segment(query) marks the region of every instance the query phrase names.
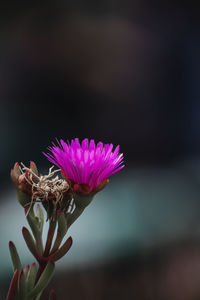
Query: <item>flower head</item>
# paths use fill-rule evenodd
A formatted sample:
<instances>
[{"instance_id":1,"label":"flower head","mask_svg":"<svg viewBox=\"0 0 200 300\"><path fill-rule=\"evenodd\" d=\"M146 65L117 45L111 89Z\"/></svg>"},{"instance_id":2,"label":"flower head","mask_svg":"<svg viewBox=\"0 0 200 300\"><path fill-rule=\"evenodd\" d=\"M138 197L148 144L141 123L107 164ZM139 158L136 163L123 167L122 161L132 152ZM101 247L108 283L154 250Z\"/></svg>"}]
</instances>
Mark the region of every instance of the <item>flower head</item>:
<instances>
[{"instance_id":1,"label":"flower head","mask_svg":"<svg viewBox=\"0 0 200 300\"><path fill-rule=\"evenodd\" d=\"M88 187L87 193L93 191L100 185L104 182L112 175L124 167L123 162L123 154L119 154L119 147L118 145L113 152L113 144L107 144L103 145L100 141L96 146L94 140L84 139L80 145L79 138L75 138L70 145L69 140L67 143L62 140L59 141L57 147L55 144L47 149L52 153L45 154L47 158L61 169L66 178L76 185L82 185Z\"/></svg>"}]
</instances>

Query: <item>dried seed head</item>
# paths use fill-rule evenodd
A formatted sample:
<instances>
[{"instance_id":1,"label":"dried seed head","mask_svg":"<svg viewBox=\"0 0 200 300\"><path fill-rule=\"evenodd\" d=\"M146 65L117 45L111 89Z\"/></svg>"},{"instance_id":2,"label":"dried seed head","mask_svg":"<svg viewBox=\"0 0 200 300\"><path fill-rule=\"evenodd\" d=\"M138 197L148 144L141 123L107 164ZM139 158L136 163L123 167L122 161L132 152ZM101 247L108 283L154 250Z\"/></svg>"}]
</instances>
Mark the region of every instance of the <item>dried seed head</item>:
<instances>
[{"instance_id":1,"label":"dried seed head","mask_svg":"<svg viewBox=\"0 0 200 300\"><path fill-rule=\"evenodd\" d=\"M56 170L52 171L53 166L49 169L49 173L46 175L42 175L38 176L34 171L34 169L30 167L30 168L26 167L22 162L20 168L21 174L18 178L19 187L22 191L31 195L31 201L28 208L27 213L28 214L32 206L36 202L42 202L44 205L49 206L49 204L53 205L53 214L55 217L58 206L60 209L62 206L62 201L65 195L70 192L70 187L67 181L63 179L61 179L57 176L53 178L57 172L60 172L60 170Z\"/></svg>"}]
</instances>

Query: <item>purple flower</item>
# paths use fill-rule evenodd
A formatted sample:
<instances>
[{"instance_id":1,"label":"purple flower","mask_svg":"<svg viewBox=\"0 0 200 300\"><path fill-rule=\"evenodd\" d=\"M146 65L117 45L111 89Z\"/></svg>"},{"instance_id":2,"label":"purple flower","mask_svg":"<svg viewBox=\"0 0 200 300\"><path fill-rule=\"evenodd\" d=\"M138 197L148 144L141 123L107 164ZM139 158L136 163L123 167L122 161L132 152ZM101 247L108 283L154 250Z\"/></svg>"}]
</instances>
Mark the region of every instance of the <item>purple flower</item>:
<instances>
[{"instance_id":1,"label":"purple flower","mask_svg":"<svg viewBox=\"0 0 200 300\"><path fill-rule=\"evenodd\" d=\"M96 146L94 140L84 139L80 145L79 138L75 138L70 145L69 140L67 143L62 140L59 141L57 147L54 143L52 147L48 147L48 151L52 152L44 155L53 163L59 167L64 174L66 178L70 180L74 184L83 185L81 184L89 186L90 191L95 189L98 185L108 179L112 175L124 167L123 162L123 154L119 154L119 145L113 150L113 144L107 144L103 145L100 141Z\"/></svg>"}]
</instances>

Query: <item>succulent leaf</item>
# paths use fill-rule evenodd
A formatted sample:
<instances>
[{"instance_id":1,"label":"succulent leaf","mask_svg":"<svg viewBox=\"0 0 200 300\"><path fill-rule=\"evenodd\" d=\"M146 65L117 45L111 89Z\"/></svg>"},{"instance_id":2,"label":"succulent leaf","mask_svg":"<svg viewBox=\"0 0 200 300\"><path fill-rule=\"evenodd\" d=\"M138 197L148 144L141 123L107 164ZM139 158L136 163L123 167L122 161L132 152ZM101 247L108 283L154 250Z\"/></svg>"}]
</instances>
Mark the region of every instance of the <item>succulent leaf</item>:
<instances>
[{"instance_id":1,"label":"succulent leaf","mask_svg":"<svg viewBox=\"0 0 200 300\"><path fill-rule=\"evenodd\" d=\"M27 290L28 292L31 291L34 286L36 278L37 272L37 270L36 263L34 263L30 266L29 271L27 275Z\"/></svg>"},{"instance_id":2,"label":"succulent leaf","mask_svg":"<svg viewBox=\"0 0 200 300\"><path fill-rule=\"evenodd\" d=\"M9 249L12 262L13 266L14 273L16 270L21 271L22 267L20 259L16 248L14 243L11 240L9 243Z\"/></svg>"},{"instance_id":3,"label":"succulent leaf","mask_svg":"<svg viewBox=\"0 0 200 300\"><path fill-rule=\"evenodd\" d=\"M69 250L71 248L72 244L72 239L70 236L61 247L54 253L49 257L54 261L56 261L63 257Z\"/></svg>"},{"instance_id":4,"label":"succulent leaf","mask_svg":"<svg viewBox=\"0 0 200 300\"><path fill-rule=\"evenodd\" d=\"M19 277L19 299L22 300L26 300L26 291L27 293L26 286L26 278L23 270L21 270Z\"/></svg>"},{"instance_id":5,"label":"succulent leaf","mask_svg":"<svg viewBox=\"0 0 200 300\"><path fill-rule=\"evenodd\" d=\"M53 262L49 261L43 272L35 286L32 290L28 295L28 299L32 299L34 297L38 296L45 288L48 284L52 276L54 271L55 265Z\"/></svg>"},{"instance_id":6,"label":"succulent leaf","mask_svg":"<svg viewBox=\"0 0 200 300\"><path fill-rule=\"evenodd\" d=\"M31 234L27 228L25 227L23 227L22 231L24 239L30 251L37 260L39 257L36 247L34 240Z\"/></svg>"},{"instance_id":7,"label":"succulent leaf","mask_svg":"<svg viewBox=\"0 0 200 300\"><path fill-rule=\"evenodd\" d=\"M6 300L14 300L17 298L15 298L17 294L18 281L18 277L19 271L16 269L13 275L9 288Z\"/></svg>"}]
</instances>

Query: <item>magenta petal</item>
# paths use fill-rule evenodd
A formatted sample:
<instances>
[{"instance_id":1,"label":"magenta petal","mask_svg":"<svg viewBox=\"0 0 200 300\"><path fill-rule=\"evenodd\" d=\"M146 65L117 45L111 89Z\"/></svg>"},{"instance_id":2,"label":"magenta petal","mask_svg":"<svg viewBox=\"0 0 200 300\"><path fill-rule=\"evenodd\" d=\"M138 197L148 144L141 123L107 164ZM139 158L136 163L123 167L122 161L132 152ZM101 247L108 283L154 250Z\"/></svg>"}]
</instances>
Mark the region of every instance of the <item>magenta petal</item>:
<instances>
[{"instance_id":1,"label":"magenta petal","mask_svg":"<svg viewBox=\"0 0 200 300\"><path fill-rule=\"evenodd\" d=\"M78 138L76 138L70 142L71 144L60 139L60 143L57 139L58 147L54 143L53 146L48 148L50 153L44 154L49 160L60 168L67 178L77 184L85 184L89 185L91 189L96 188L98 184L120 170L124 167L123 162L123 154L119 154L119 147L118 145L113 152L113 144L107 144L103 145L100 141L96 146L94 140L85 139L80 143Z\"/></svg>"}]
</instances>

